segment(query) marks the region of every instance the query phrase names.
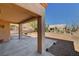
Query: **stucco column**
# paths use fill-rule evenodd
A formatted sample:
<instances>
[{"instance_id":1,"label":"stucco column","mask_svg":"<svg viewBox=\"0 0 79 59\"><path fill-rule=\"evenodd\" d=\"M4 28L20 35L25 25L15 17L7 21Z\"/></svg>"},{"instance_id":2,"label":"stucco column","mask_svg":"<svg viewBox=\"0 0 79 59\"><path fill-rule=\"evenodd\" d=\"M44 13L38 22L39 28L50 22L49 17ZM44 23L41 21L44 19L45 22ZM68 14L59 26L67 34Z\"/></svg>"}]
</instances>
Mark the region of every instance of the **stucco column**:
<instances>
[{"instance_id":1,"label":"stucco column","mask_svg":"<svg viewBox=\"0 0 79 59\"><path fill-rule=\"evenodd\" d=\"M18 32L19 30L18 35L19 35L19 39L21 39L22 35L22 24L19 24Z\"/></svg>"},{"instance_id":2,"label":"stucco column","mask_svg":"<svg viewBox=\"0 0 79 59\"><path fill-rule=\"evenodd\" d=\"M44 29L45 27L44 19L42 17L38 17L37 21L38 23L37 22L38 26L38 31L37 29L38 33L38 35L37 39L38 37L37 42L37 49L38 53L42 53L43 51L44 45L43 47L44 43L45 31Z\"/></svg>"}]
</instances>

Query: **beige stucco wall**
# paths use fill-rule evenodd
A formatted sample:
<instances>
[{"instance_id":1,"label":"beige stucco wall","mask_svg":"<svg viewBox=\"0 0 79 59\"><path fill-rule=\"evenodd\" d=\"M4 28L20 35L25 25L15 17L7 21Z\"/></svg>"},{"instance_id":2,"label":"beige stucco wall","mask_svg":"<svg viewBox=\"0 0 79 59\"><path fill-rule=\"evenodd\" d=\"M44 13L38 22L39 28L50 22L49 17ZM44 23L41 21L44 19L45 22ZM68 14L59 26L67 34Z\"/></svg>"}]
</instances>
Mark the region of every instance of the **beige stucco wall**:
<instances>
[{"instance_id":1,"label":"beige stucco wall","mask_svg":"<svg viewBox=\"0 0 79 59\"><path fill-rule=\"evenodd\" d=\"M0 27L0 40L7 41L9 40L10 34L10 27L9 22L7 22L0 20L0 26L5 26L3 27L4 28Z\"/></svg>"}]
</instances>

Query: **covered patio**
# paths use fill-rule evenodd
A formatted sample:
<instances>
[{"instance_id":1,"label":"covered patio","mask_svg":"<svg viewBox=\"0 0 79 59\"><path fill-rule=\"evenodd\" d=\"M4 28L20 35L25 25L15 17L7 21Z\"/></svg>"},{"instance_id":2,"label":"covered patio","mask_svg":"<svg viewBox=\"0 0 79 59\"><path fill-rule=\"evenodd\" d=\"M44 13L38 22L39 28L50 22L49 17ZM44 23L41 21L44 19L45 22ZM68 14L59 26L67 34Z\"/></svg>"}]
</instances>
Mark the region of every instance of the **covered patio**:
<instances>
[{"instance_id":1,"label":"covered patio","mask_svg":"<svg viewBox=\"0 0 79 59\"><path fill-rule=\"evenodd\" d=\"M41 54L43 51L44 49L45 51L44 46L44 41L45 37L44 39L45 33L44 29L45 25L44 21L45 23L44 18L45 9L47 6L47 4L39 4L41 3L36 4L30 3L31 4L18 3L14 4L10 3L12 4L8 3L10 4L5 3L7 4L3 3L1 4L0 5L0 25L2 26L0 26L2 29L1 31L0 29L1 34L0 32L0 41L4 41L2 42L6 41L5 42L10 40L10 23L18 24L19 26L18 31L19 29L19 39L20 39L22 39L21 37L22 33L22 24L24 23L34 21L32 20L36 19L38 23L37 26L38 26L38 30L37 33L38 31L37 44L36 43L37 47L34 49L38 50L36 51ZM21 42L21 40L20 40L20 43L18 41L17 44L20 44ZM4 44L9 44L7 43L3 44L4 45L6 46L7 49L7 46ZM25 46L28 44L23 45ZM2 48L0 48L0 49L4 49ZM17 46L16 49L18 48ZM25 39L27 39L26 37ZM29 47L30 49L30 46Z\"/></svg>"},{"instance_id":2,"label":"covered patio","mask_svg":"<svg viewBox=\"0 0 79 59\"><path fill-rule=\"evenodd\" d=\"M44 50L41 55L39 52L38 54L37 49L37 38L31 37L21 37L21 40L17 39L19 38L14 37L8 42L0 44L0 56L52 56L54 55L50 53L45 51L45 49L42 50ZM44 48L47 48L51 46L54 42L54 41L49 39L45 39L44 42Z\"/></svg>"}]
</instances>

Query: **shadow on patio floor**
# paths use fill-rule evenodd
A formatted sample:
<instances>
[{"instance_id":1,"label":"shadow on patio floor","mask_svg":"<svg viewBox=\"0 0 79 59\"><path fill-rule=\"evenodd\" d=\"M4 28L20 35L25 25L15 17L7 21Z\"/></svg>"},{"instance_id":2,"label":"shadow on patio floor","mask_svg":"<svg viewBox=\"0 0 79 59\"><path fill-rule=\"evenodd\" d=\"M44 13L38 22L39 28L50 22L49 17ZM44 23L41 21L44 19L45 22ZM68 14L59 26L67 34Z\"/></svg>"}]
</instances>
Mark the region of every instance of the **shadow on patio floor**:
<instances>
[{"instance_id":1,"label":"shadow on patio floor","mask_svg":"<svg viewBox=\"0 0 79 59\"><path fill-rule=\"evenodd\" d=\"M48 52L54 55L59 56L79 56L79 52L77 52L74 50L74 46L72 41L69 41L54 39L58 42L56 42L50 47L46 49Z\"/></svg>"}]
</instances>

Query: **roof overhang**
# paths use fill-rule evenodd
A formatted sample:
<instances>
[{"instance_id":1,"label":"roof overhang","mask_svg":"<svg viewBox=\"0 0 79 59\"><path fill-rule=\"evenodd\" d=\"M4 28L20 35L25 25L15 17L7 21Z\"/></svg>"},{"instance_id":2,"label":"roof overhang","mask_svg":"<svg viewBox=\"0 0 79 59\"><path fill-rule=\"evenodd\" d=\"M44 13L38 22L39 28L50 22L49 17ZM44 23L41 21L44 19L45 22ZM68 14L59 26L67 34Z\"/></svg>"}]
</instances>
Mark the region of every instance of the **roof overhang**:
<instances>
[{"instance_id":1,"label":"roof overhang","mask_svg":"<svg viewBox=\"0 0 79 59\"><path fill-rule=\"evenodd\" d=\"M39 3L45 8L47 8L48 4L46 3Z\"/></svg>"},{"instance_id":2,"label":"roof overhang","mask_svg":"<svg viewBox=\"0 0 79 59\"><path fill-rule=\"evenodd\" d=\"M31 17L35 18L34 17L42 16L43 12L45 8L42 8L44 7L40 4L36 4L32 3L29 4L25 3L18 3L14 4L10 3L6 4L8 3L1 3L0 6L0 19L3 20L14 23L20 23L24 21L24 20L28 20L33 18Z\"/></svg>"}]
</instances>

